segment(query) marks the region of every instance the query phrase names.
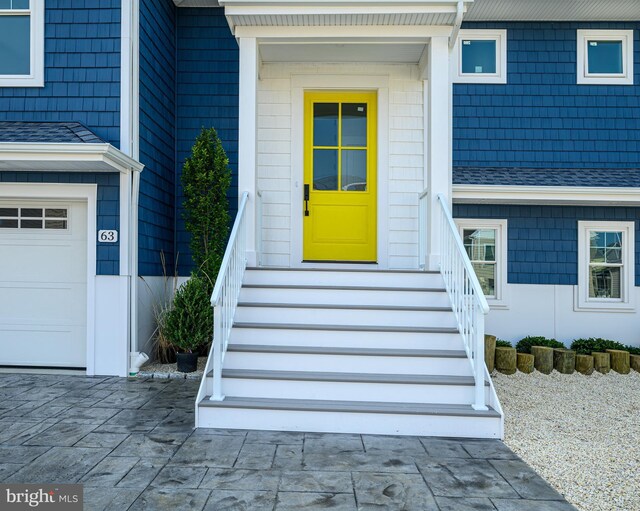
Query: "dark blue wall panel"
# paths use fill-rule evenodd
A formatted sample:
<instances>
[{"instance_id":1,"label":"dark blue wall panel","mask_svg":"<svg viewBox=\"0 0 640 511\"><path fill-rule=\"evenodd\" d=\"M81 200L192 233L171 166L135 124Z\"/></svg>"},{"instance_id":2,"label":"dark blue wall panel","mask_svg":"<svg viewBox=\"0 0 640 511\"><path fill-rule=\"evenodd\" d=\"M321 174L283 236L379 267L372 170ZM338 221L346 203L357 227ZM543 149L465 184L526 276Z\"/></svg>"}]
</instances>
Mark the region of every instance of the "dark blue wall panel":
<instances>
[{"instance_id":1,"label":"dark blue wall panel","mask_svg":"<svg viewBox=\"0 0 640 511\"><path fill-rule=\"evenodd\" d=\"M202 127L215 127L229 158L233 174L232 184L229 193L232 216L237 209L237 149L238 127L238 52L236 40L231 34L222 8L179 8L178 13L178 33L177 166L178 181L177 198L176 233L180 275L188 274L192 266L189 248L189 235L185 230L182 215L182 197L179 179L182 167L198 134Z\"/></svg>"},{"instance_id":2,"label":"dark blue wall panel","mask_svg":"<svg viewBox=\"0 0 640 511\"><path fill-rule=\"evenodd\" d=\"M163 275L160 255L162 251L165 255L168 273L172 273L174 265L175 194L176 72L176 8L172 0L143 0L140 5L140 160L146 166L141 175L139 206L139 274L145 276Z\"/></svg>"},{"instance_id":3,"label":"dark blue wall panel","mask_svg":"<svg viewBox=\"0 0 640 511\"><path fill-rule=\"evenodd\" d=\"M624 207L549 206L515 205L478 205L454 204L453 215L457 218L483 218L504 219L508 220L508 282L515 284L544 284L577 285L578 265L578 221L586 220L607 221L635 221L635 284L640 287L640 208Z\"/></svg>"},{"instance_id":4,"label":"dark blue wall panel","mask_svg":"<svg viewBox=\"0 0 640 511\"><path fill-rule=\"evenodd\" d=\"M640 166L640 22L630 23L466 23L463 28L507 28L508 52L508 84L454 84L453 159L454 166L468 167L631 168ZM607 29L634 29L635 86L576 85L576 30L588 28Z\"/></svg>"},{"instance_id":5,"label":"dark blue wall panel","mask_svg":"<svg viewBox=\"0 0 640 511\"><path fill-rule=\"evenodd\" d=\"M119 218L119 173L90 173L24 172L10 172L2 171L0 175L0 182L11 183L64 183L97 184L97 230L119 230L120 225ZM106 244L97 242L97 232L95 238L97 247L96 264L96 275L119 275L119 242Z\"/></svg>"},{"instance_id":6,"label":"dark blue wall panel","mask_svg":"<svg viewBox=\"0 0 640 511\"><path fill-rule=\"evenodd\" d=\"M0 120L41 121L77 121L83 123L103 139L119 148L120 85L120 0L47 0L45 10L45 87L0 87Z\"/></svg>"}]
</instances>

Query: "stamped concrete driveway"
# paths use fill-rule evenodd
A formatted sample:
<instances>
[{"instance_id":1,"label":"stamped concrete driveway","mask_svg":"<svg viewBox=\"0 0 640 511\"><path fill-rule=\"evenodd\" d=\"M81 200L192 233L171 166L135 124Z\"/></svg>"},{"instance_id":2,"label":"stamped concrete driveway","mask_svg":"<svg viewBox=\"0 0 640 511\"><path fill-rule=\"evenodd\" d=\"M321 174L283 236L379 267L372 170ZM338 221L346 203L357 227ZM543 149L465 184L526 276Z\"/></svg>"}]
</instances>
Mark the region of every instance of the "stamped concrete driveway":
<instances>
[{"instance_id":1,"label":"stamped concrete driveway","mask_svg":"<svg viewBox=\"0 0 640 511\"><path fill-rule=\"evenodd\" d=\"M566 511L575 509L501 442L430 438L193 429L193 403L198 383L185 380L132 379L50 375L0 374L0 480L5 483L83 483L86 510L220 511L227 510L420 510Z\"/></svg>"}]
</instances>

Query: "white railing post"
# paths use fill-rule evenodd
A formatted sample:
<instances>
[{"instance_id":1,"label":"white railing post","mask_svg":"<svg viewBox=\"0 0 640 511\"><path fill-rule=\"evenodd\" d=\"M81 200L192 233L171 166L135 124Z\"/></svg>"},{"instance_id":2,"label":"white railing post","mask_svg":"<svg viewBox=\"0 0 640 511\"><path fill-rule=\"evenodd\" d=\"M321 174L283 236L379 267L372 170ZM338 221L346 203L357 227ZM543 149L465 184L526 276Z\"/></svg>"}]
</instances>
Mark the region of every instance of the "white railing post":
<instances>
[{"instance_id":1,"label":"white railing post","mask_svg":"<svg viewBox=\"0 0 640 511\"><path fill-rule=\"evenodd\" d=\"M485 386L484 375L485 371L484 348L484 332L485 314L475 306L476 326L474 333L475 341L474 357L475 397L475 402L473 406L474 410L487 410L485 398Z\"/></svg>"},{"instance_id":2,"label":"white railing post","mask_svg":"<svg viewBox=\"0 0 640 511\"><path fill-rule=\"evenodd\" d=\"M221 376L222 368L222 347L220 342L216 342L216 339L221 339L223 330L222 317L223 317L221 304L219 303L214 306L214 330L212 351L213 353L213 386L211 400L217 401L221 401L225 398L222 394Z\"/></svg>"}]
</instances>

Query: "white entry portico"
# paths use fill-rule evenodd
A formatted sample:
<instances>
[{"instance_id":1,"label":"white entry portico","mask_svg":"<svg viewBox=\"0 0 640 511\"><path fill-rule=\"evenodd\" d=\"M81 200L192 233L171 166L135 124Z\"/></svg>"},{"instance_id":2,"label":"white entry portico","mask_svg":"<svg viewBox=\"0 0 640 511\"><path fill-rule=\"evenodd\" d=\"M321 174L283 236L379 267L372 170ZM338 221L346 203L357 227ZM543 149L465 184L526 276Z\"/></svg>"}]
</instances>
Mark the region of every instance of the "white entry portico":
<instances>
[{"instance_id":1,"label":"white entry portico","mask_svg":"<svg viewBox=\"0 0 640 511\"><path fill-rule=\"evenodd\" d=\"M240 57L239 102L239 190L249 192L247 207L248 265L303 267L304 138L303 97L306 91L376 91L378 100L377 127L377 267L381 269L417 268L423 266L436 270L439 262L438 208L436 198L439 194L451 201L451 85L449 75L450 54L468 1L363 1L331 2L292 0L277 3L239 0L220 0L231 28L238 41ZM425 260L419 260L418 196L426 188L429 204Z\"/></svg>"}]
</instances>

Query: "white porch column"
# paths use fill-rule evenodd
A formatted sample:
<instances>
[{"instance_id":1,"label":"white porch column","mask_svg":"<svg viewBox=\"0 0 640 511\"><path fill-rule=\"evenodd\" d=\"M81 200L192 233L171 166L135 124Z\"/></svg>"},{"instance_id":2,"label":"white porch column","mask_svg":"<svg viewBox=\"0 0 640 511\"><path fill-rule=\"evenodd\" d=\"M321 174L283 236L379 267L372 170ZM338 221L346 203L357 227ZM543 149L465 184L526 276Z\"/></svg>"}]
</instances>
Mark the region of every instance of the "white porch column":
<instances>
[{"instance_id":1,"label":"white porch column","mask_svg":"<svg viewBox=\"0 0 640 511\"><path fill-rule=\"evenodd\" d=\"M428 50L428 60L426 68L427 79L424 85L425 145L425 185L429 193L429 200L427 226L427 266L429 270L439 270L440 256L439 207L437 201L438 194L443 194L451 204L452 176L452 153L451 86L449 78L449 54L448 37L440 36L431 38Z\"/></svg>"},{"instance_id":2,"label":"white porch column","mask_svg":"<svg viewBox=\"0 0 640 511\"><path fill-rule=\"evenodd\" d=\"M256 232L257 150L257 92L258 70L258 51L256 38L242 37L238 39L239 49L239 123L238 156L238 201L244 191L250 192L246 207L247 249L248 265L253 266L257 265L257 256L256 252L257 236L262 234Z\"/></svg>"}]
</instances>

